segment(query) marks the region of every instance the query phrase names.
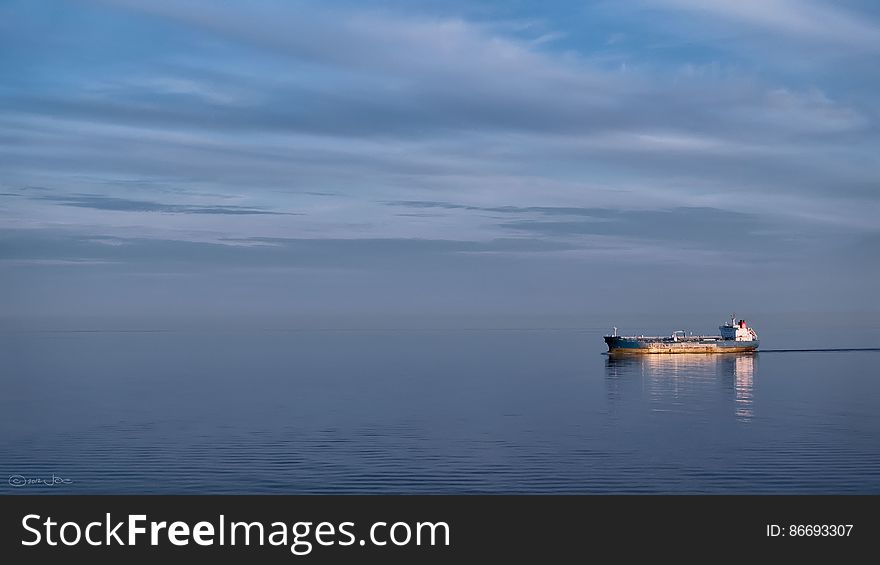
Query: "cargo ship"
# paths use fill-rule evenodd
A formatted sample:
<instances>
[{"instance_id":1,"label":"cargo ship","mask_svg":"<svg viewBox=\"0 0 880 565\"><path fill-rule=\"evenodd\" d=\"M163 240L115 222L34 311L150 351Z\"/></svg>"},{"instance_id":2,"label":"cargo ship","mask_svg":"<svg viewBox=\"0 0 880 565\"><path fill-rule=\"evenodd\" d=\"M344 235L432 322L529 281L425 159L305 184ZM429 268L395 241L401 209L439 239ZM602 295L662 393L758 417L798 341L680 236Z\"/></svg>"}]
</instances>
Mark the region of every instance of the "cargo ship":
<instances>
[{"instance_id":1,"label":"cargo ship","mask_svg":"<svg viewBox=\"0 0 880 565\"><path fill-rule=\"evenodd\" d=\"M688 353L735 353L752 352L757 350L759 343L757 334L744 319L737 320L734 314L729 322L719 326L720 335L689 335L683 330L674 331L670 336L647 337L643 336L620 336L615 327L612 335L605 335L604 339L609 348L608 355L631 354L665 354Z\"/></svg>"}]
</instances>

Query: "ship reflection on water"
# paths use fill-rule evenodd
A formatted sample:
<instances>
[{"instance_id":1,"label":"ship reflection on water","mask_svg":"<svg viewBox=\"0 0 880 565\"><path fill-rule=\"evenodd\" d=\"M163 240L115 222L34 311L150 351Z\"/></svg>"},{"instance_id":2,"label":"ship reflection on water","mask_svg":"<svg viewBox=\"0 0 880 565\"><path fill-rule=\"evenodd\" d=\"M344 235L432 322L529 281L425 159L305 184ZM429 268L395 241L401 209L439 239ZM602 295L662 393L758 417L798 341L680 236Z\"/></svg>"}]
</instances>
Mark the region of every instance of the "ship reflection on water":
<instances>
[{"instance_id":1,"label":"ship reflection on water","mask_svg":"<svg viewBox=\"0 0 880 565\"><path fill-rule=\"evenodd\" d=\"M738 419L745 420L749 420L754 416L753 407L754 395L755 359L754 355L746 355L742 356L736 356L732 359L733 365L734 384L736 415Z\"/></svg>"},{"instance_id":2,"label":"ship reflection on water","mask_svg":"<svg viewBox=\"0 0 880 565\"><path fill-rule=\"evenodd\" d=\"M756 355L748 353L717 355L709 354L633 355L620 357L608 356L606 362L606 384L608 396L612 404L627 400L631 394L647 401L650 410L657 412L691 412L707 409L707 403L718 401L732 404L732 411L737 420L748 423L754 416L754 390L758 364Z\"/></svg>"}]
</instances>

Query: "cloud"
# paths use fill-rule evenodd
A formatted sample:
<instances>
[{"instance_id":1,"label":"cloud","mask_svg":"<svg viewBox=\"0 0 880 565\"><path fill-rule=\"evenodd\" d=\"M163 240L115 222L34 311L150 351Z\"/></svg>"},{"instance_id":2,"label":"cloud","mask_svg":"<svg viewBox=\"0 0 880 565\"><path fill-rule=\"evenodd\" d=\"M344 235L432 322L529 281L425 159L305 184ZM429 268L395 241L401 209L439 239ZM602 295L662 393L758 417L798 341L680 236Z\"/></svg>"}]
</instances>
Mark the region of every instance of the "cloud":
<instances>
[{"instance_id":1,"label":"cloud","mask_svg":"<svg viewBox=\"0 0 880 565\"><path fill-rule=\"evenodd\" d=\"M272 211L239 206L221 205L202 206L198 205L176 204L169 204L152 201L139 200L90 194L66 195L37 196L36 199L54 202L67 206L86 208L109 211L136 212L151 212L181 214L253 215L301 215L296 213Z\"/></svg>"},{"instance_id":2,"label":"cloud","mask_svg":"<svg viewBox=\"0 0 880 565\"><path fill-rule=\"evenodd\" d=\"M581 209L574 215L587 217L586 219L545 221L541 220L519 220L502 223L502 227L547 234L588 234L621 235L656 240L674 240L680 242L691 242L694 246L727 243L738 245L751 239L758 228L765 227L762 221L753 215L703 207L685 207L666 210Z\"/></svg>"},{"instance_id":3,"label":"cloud","mask_svg":"<svg viewBox=\"0 0 880 565\"><path fill-rule=\"evenodd\" d=\"M729 251L737 251L739 256L768 257L779 257L796 250L798 246L820 237L830 237L832 233L825 229L819 234L811 227L786 225L781 227L762 215L751 213L735 212L709 207L680 207L656 210L630 210L594 207L519 207L515 206L487 207L428 201L399 201L386 204L417 209L459 210L484 214L495 219L500 228L529 234L534 237L568 241L575 247L589 248L596 239L582 240L579 247L576 242L584 236L603 236L605 242L632 248L650 245L665 245L672 249L699 249Z\"/></svg>"},{"instance_id":4,"label":"cloud","mask_svg":"<svg viewBox=\"0 0 880 565\"><path fill-rule=\"evenodd\" d=\"M741 0L733 2L722 0L653 0L658 4L672 8L757 27L773 32L779 32L803 38L869 48L873 50L880 49L880 26L856 13L848 11L830 2L818 2L814 0Z\"/></svg>"},{"instance_id":5,"label":"cloud","mask_svg":"<svg viewBox=\"0 0 880 565\"><path fill-rule=\"evenodd\" d=\"M230 64L217 68L177 63L177 74L164 64L159 75L151 78L142 71L134 79L114 78L107 87L61 98L50 94L7 100L12 109L134 124L175 124L198 128L284 132L308 132L341 136L419 136L488 129L581 134L613 131L657 132L691 128L706 130L726 115L725 108L746 109L763 95L760 88L721 81L683 84L642 73L625 73L592 65L587 57L561 56L537 48L533 42L505 33L505 29L455 18L401 16L388 13L320 10L297 11L284 4L244 11L234 5L168 2L136 3L111 3L177 26L183 25L234 47L259 50L265 72L257 75L235 63L243 55L236 53ZM220 53L205 53L215 67L217 56L228 57L227 49ZM216 98L236 99L237 104L220 104ZM778 130L782 124L773 124L762 133Z\"/></svg>"},{"instance_id":6,"label":"cloud","mask_svg":"<svg viewBox=\"0 0 880 565\"><path fill-rule=\"evenodd\" d=\"M542 207L500 206L496 207L476 206L434 201L404 201L395 201L385 202L386 205L393 206L400 206L414 208L436 208L448 210L463 210L510 214L533 212L538 212L548 214L585 215L589 215L595 209L575 208L553 207Z\"/></svg>"},{"instance_id":7,"label":"cloud","mask_svg":"<svg viewBox=\"0 0 880 565\"><path fill-rule=\"evenodd\" d=\"M62 230L4 230L0 256L7 266L28 264L60 266L71 265L82 266L89 265L142 272L159 269L186 272L208 269L216 270L261 269L282 267L384 269L406 270L415 269L442 269L460 255L470 253L544 253L573 249L568 244L527 237L499 238L487 241L444 240L415 238L359 238L341 239L319 238L274 238L268 237L224 238L214 242L208 242L147 238L130 238L104 235L78 236Z\"/></svg>"}]
</instances>

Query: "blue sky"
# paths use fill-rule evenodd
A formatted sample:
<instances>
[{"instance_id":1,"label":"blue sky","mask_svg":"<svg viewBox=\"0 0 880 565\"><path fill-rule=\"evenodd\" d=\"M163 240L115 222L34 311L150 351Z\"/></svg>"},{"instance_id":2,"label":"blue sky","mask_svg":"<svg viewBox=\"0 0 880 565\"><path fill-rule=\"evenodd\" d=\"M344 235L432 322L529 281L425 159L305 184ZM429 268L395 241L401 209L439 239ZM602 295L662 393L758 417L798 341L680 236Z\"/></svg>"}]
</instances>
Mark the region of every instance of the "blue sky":
<instances>
[{"instance_id":1,"label":"blue sky","mask_svg":"<svg viewBox=\"0 0 880 565\"><path fill-rule=\"evenodd\" d=\"M6 1L0 7L0 305L12 317L119 315L426 315L584 314L624 311L664 311L877 310L880 180L877 89L880 85L880 9L876 3L778 0L641 0L624 2L224 2L158 0L83 2Z\"/></svg>"}]
</instances>

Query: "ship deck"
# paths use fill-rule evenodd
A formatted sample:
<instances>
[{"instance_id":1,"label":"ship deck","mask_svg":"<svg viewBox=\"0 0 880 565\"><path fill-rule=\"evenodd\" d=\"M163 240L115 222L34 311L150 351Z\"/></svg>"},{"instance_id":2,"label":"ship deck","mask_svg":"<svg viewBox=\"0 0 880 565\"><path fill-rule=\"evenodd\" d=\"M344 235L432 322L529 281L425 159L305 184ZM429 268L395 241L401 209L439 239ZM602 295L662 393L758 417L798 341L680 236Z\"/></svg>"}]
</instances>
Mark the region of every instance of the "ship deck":
<instances>
[{"instance_id":1,"label":"ship deck","mask_svg":"<svg viewBox=\"0 0 880 565\"><path fill-rule=\"evenodd\" d=\"M721 341L723 341L722 336L718 335L701 335L697 336L678 336L674 338L670 336L606 336L609 337L614 337L620 340L627 340L643 342L662 343L687 342Z\"/></svg>"}]
</instances>

